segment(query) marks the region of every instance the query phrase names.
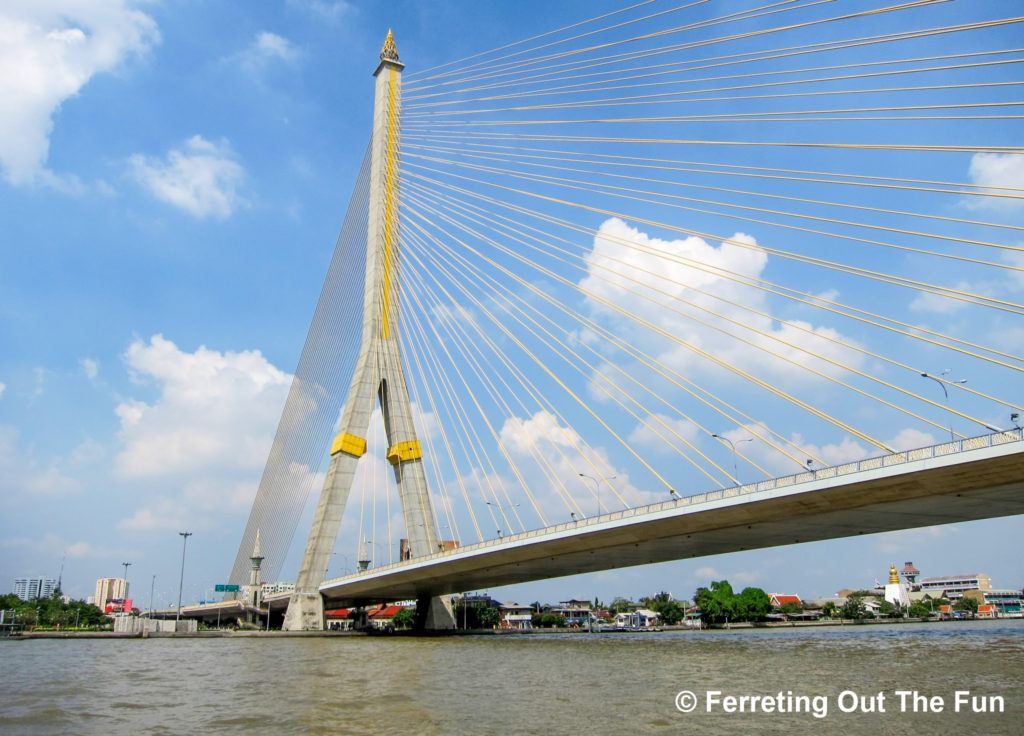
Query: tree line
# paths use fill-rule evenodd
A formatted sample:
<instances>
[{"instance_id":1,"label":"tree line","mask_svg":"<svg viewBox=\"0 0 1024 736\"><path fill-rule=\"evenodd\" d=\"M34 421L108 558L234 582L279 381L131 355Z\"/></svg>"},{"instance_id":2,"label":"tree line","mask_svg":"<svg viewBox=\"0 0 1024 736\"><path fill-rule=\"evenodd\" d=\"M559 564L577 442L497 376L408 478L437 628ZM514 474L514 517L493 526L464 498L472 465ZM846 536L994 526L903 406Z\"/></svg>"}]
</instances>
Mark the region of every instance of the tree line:
<instances>
[{"instance_id":1,"label":"tree line","mask_svg":"<svg viewBox=\"0 0 1024 736\"><path fill-rule=\"evenodd\" d=\"M59 589L48 597L22 600L12 593L0 595L0 610L5 610L5 624L12 618L17 628L47 628L62 629L86 628L90 629L110 626L110 620L97 606L78 600L72 600L65 603Z\"/></svg>"},{"instance_id":2,"label":"tree line","mask_svg":"<svg viewBox=\"0 0 1024 736\"><path fill-rule=\"evenodd\" d=\"M736 594L728 580L712 582L710 587L699 587L694 594L694 603L700 609L703 620L709 623L720 623L734 621L762 621L772 611L771 598L760 588L748 587Z\"/></svg>"}]
</instances>

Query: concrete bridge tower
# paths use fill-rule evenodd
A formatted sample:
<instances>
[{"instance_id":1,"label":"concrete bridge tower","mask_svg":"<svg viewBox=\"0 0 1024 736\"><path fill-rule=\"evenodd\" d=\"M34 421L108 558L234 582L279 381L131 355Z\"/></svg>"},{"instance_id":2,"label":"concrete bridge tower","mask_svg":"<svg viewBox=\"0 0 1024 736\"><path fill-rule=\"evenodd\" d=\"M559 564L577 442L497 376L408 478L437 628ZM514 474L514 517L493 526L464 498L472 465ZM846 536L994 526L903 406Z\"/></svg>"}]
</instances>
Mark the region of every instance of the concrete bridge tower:
<instances>
[{"instance_id":1,"label":"concrete bridge tower","mask_svg":"<svg viewBox=\"0 0 1024 736\"><path fill-rule=\"evenodd\" d=\"M374 75L376 79L372 139L362 343L338 434L333 443L329 465L294 592L290 600L284 623L284 630L320 630L324 628L323 603L318 588L326 572L358 462L367 449L366 435L375 400L380 400L388 443L387 459L393 467L413 558L438 551L420 443L413 422L410 399L399 348L399 156L402 65L389 29ZM453 628L454 622L446 598L420 600L420 623L429 628Z\"/></svg>"}]
</instances>

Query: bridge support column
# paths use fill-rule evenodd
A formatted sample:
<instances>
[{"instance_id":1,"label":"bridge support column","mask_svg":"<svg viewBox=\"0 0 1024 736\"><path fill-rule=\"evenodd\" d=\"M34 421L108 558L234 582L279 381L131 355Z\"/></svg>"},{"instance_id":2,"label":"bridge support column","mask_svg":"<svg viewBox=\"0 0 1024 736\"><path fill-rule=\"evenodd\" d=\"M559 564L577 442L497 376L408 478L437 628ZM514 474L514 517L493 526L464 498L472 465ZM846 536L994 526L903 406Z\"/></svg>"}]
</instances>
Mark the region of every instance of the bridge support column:
<instances>
[{"instance_id":1,"label":"bridge support column","mask_svg":"<svg viewBox=\"0 0 1024 736\"><path fill-rule=\"evenodd\" d=\"M375 105L370 160L370 182L361 349L335 441L331 449L331 457L302 564L284 623L284 630L321 630L324 625L323 605L318 591L326 572L360 456L366 454L368 429L375 398L379 400L388 442L386 458L393 467L412 557L422 557L439 551L423 462L423 453L413 418L412 404L402 362L399 334L399 234L401 73L402 69L390 30L380 54L380 63L375 72ZM427 605L423 616L432 628L447 628L446 619L452 619L449 605Z\"/></svg>"},{"instance_id":2,"label":"bridge support column","mask_svg":"<svg viewBox=\"0 0 1024 736\"><path fill-rule=\"evenodd\" d=\"M443 631L455 629L456 625L451 604L451 597L446 595L427 598L422 598L417 601L417 608L416 625L417 629L425 631Z\"/></svg>"},{"instance_id":3,"label":"bridge support column","mask_svg":"<svg viewBox=\"0 0 1024 736\"><path fill-rule=\"evenodd\" d=\"M296 592L291 595L282 628L285 631L322 631L325 627L325 621L323 600L320 593L306 593Z\"/></svg>"}]
</instances>

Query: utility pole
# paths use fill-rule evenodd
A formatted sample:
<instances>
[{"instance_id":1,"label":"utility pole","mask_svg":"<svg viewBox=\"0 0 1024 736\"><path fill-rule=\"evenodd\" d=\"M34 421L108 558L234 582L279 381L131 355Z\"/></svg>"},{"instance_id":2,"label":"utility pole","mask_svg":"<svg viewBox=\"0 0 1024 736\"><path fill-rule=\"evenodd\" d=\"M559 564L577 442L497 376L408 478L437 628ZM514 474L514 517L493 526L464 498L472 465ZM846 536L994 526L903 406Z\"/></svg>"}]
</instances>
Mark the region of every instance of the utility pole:
<instances>
[{"instance_id":1,"label":"utility pole","mask_svg":"<svg viewBox=\"0 0 1024 736\"><path fill-rule=\"evenodd\" d=\"M185 558L185 551L188 537L193 534L190 532L179 532L179 534L183 539L183 547L181 567L181 572L179 584L179 592L176 616L176 621L180 620L183 581L183 577Z\"/></svg>"},{"instance_id":2,"label":"utility pole","mask_svg":"<svg viewBox=\"0 0 1024 736\"><path fill-rule=\"evenodd\" d=\"M125 613L124 608L128 599L128 585L127 568L133 563L127 562L123 562L122 564L124 568L124 589L122 599L122 613Z\"/></svg>"}]
</instances>

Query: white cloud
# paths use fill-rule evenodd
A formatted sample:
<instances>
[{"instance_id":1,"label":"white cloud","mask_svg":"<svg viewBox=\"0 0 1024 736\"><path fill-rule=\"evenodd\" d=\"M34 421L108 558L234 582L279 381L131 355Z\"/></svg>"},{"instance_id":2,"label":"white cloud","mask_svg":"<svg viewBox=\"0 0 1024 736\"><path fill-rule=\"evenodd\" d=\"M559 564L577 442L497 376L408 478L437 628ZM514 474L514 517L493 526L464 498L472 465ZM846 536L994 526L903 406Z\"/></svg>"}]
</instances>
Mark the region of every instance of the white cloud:
<instances>
[{"instance_id":1,"label":"white cloud","mask_svg":"<svg viewBox=\"0 0 1024 736\"><path fill-rule=\"evenodd\" d=\"M41 396L44 392L48 371L42 367L35 367L33 370L35 380L34 382L33 397Z\"/></svg>"},{"instance_id":2,"label":"white cloud","mask_svg":"<svg viewBox=\"0 0 1024 736\"><path fill-rule=\"evenodd\" d=\"M863 355L836 342L854 343L831 328L794 320L782 325L771 317L755 315L750 309L769 315L772 310L763 291L740 281L761 276L768 263L768 255L758 247L754 238L741 232L716 247L695 236L669 241L652 237L615 217L602 222L588 258L588 274L579 284L587 293L595 317L620 334L629 334L631 344L677 371L704 371L721 377L725 371L697 354L688 344L712 354L724 363L774 381L817 380L805 367L833 376L841 370L821 358L854 367L863 365ZM745 339L744 343L717 328Z\"/></svg>"},{"instance_id":3,"label":"white cloud","mask_svg":"<svg viewBox=\"0 0 1024 736\"><path fill-rule=\"evenodd\" d=\"M986 188L987 193L1000 196L970 197L967 206L973 209L985 209L1005 211L1015 210L1024 207L1024 154L1003 154L977 153L972 157L968 173L971 183Z\"/></svg>"},{"instance_id":4,"label":"white cloud","mask_svg":"<svg viewBox=\"0 0 1024 736\"><path fill-rule=\"evenodd\" d=\"M121 556L122 550L102 548L85 541L71 542L55 533L47 532L41 538L17 537L0 540L0 548L22 548L30 550L39 556L48 557L52 556L55 550L63 550L67 557L72 559L93 558L101 558L113 556Z\"/></svg>"},{"instance_id":5,"label":"white cloud","mask_svg":"<svg viewBox=\"0 0 1024 736\"><path fill-rule=\"evenodd\" d=\"M699 428L692 421L668 416L663 414L652 414L647 417L635 427L629 436L628 441L633 445L647 449L655 452L666 453L674 452L676 448L685 450L687 447L683 440L693 443L697 439Z\"/></svg>"},{"instance_id":6,"label":"white cloud","mask_svg":"<svg viewBox=\"0 0 1024 736\"><path fill-rule=\"evenodd\" d=\"M943 525L901 530L879 535L875 544L876 549L880 552L888 554L903 554L907 556L931 543L943 541L951 545L959 543L956 538L961 532L961 527L954 525Z\"/></svg>"},{"instance_id":7,"label":"white cloud","mask_svg":"<svg viewBox=\"0 0 1024 736\"><path fill-rule=\"evenodd\" d=\"M587 444L577 431L563 424L548 411L538 411L529 418L513 417L506 420L499 433L500 440L511 456L519 475L532 491L538 505L547 516L548 523L561 523L574 510L590 517L598 512L598 498L603 513L622 509L624 501L630 507L668 500L667 489L662 493L636 488L630 481L629 474L613 465L605 449ZM505 481L506 487L518 493L519 480L511 475ZM579 477L581 473L601 481L596 488L593 480Z\"/></svg>"},{"instance_id":8,"label":"white cloud","mask_svg":"<svg viewBox=\"0 0 1024 736\"><path fill-rule=\"evenodd\" d=\"M127 350L124 359L135 379L154 382L161 388L160 396L151 404L128 398L114 410L122 422L119 435L124 447L115 460L115 471L122 478L182 475L200 470L259 470L265 462L291 378L266 361L259 351L220 352L201 347L193 353L185 352L159 334L148 342L136 341Z\"/></svg>"},{"instance_id":9,"label":"white cloud","mask_svg":"<svg viewBox=\"0 0 1024 736\"><path fill-rule=\"evenodd\" d=\"M19 435L16 429L10 426L0 425L0 476L3 480L4 492L21 492L29 495L58 497L76 493L82 488L80 482L76 479L64 474L59 458L40 462L31 450L22 450L19 446Z\"/></svg>"},{"instance_id":10,"label":"white cloud","mask_svg":"<svg viewBox=\"0 0 1024 736\"><path fill-rule=\"evenodd\" d=\"M695 570L693 574L693 579L704 581L718 580L723 579L721 575L715 568L706 566Z\"/></svg>"},{"instance_id":11,"label":"white cloud","mask_svg":"<svg viewBox=\"0 0 1024 736\"><path fill-rule=\"evenodd\" d=\"M4 392L6 388L6 385L2 382L0 382L0 397L2 397Z\"/></svg>"},{"instance_id":12,"label":"white cloud","mask_svg":"<svg viewBox=\"0 0 1024 736\"><path fill-rule=\"evenodd\" d=\"M304 10L329 21L336 21L359 12L354 4L345 0L302 0L288 0L288 5Z\"/></svg>"},{"instance_id":13,"label":"white cloud","mask_svg":"<svg viewBox=\"0 0 1024 736\"><path fill-rule=\"evenodd\" d=\"M74 177L59 177L45 168L53 125L53 116L64 101L76 95L94 75L113 70L130 56L142 54L159 41L159 34L152 18L133 8L131 0L80 0L76 2L59 2L55 0L8 0L0 10L0 164L7 182L17 185L40 183L63 189L73 189L78 186Z\"/></svg>"},{"instance_id":14,"label":"white cloud","mask_svg":"<svg viewBox=\"0 0 1024 736\"><path fill-rule=\"evenodd\" d=\"M936 439L932 434L912 428L905 428L887 443L891 447L899 451L903 451L908 450L931 446L936 444Z\"/></svg>"},{"instance_id":15,"label":"white cloud","mask_svg":"<svg viewBox=\"0 0 1024 736\"><path fill-rule=\"evenodd\" d=\"M992 298L999 298L1017 293L1024 288L1024 252L1007 250L1002 252L1001 259L1007 267L999 277L988 280L969 281L961 280L951 287L966 294ZM928 312L944 315L950 315L961 311L970 306L971 302L934 293L921 291L909 304L910 308L918 312Z\"/></svg>"},{"instance_id":16,"label":"white cloud","mask_svg":"<svg viewBox=\"0 0 1024 736\"><path fill-rule=\"evenodd\" d=\"M280 59L286 61L292 61L297 57L298 53L294 45L285 38L269 32L262 32L257 35L256 40L252 48L252 52L262 59Z\"/></svg>"},{"instance_id":17,"label":"white cloud","mask_svg":"<svg viewBox=\"0 0 1024 736\"><path fill-rule=\"evenodd\" d=\"M263 31L256 34L254 39L250 46L235 54L225 57L224 62L237 65L249 75L257 76L271 64L277 62L292 64L298 60L301 52L292 42L283 37L268 31Z\"/></svg>"},{"instance_id":18,"label":"white cloud","mask_svg":"<svg viewBox=\"0 0 1024 736\"><path fill-rule=\"evenodd\" d=\"M1022 269L1007 271L1008 287L1014 291L1024 290L1024 252L1018 251L1009 251L1004 254L1003 259L1008 265L1016 269Z\"/></svg>"},{"instance_id":19,"label":"white cloud","mask_svg":"<svg viewBox=\"0 0 1024 736\"><path fill-rule=\"evenodd\" d=\"M722 434L735 444L739 456L738 469L741 481L750 479L751 469L747 462L755 463L776 477L798 473L804 466L804 459L811 457L819 459L826 465L839 465L880 455L883 451L873 445L864 444L848 436L844 436L840 441L821 445L809 442L799 433L792 434L788 442L773 438L763 424L747 425ZM932 434L913 428L903 428L890 438L880 438L883 443L897 451L901 451L936 445L936 439ZM772 439L774 443L794 456L789 457L759 438Z\"/></svg>"},{"instance_id":20,"label":"white cloud","mask_svg":"<svg viewBox=\"0 0 1024 736\"><path fill-rule=\"evenodd\" d=\"M730 573L723 573L711 566L705 566L697 569L692 573L691 579L702 587L708 587L712 581L728 580L733 587L735 592L740 592L741 588L745 587L761 578L761 573L754 571L734 571Z\"/></svg>"},{"instance_id":21,"label":"white cloud","mask_svg":"<svg viewBox=\"0 0 1024 736\"><path fill-rule=\"evenodd\" d=\"M79 364L82 368L86 376L91 380L95 379L98 374L98 363L96 360L89 358L81 358Z\"/></svg>"},{"instance_id":22,"label":"white cloud","mask_svg":"<svg viewBox=\"0 0 1024 736\"><path fill-rule=\"evenodd\" d=\"M183 528L210 529L218 527L225 513L241 514L250 511L258 485L255 478L248 480L236 480L221 478L207 471L185 484L181 495L168 495L146 498L147 506L136 510L131 516L120 520L117 525L118 529L137 532L154 531L174 531Z\"/></svg>"},{"instance_id":23,"label":"white cloud","mask_svg":"<svg viewBox=\"0 0 1024 736\"><path fill-rule=\"evenodd\" d=\"M947 315L958 312L969 306L970 302L959 299L955 299L944 295L932 292L919 292L909 305L912 310L919 312L928 312ZM985 296L992 296L992 291L989 285L980 283L973 284L965 281L961 281L951 288L962 292L979 294Z\"/></svg>"},{"instance_id":24,"label":"white cloud","mask_svg":"<svg viewBox=\"0 0 1024 736\"><path fill-rule=\"evenodd\" d=\"M70 459L72 466L79 467L90 465L98 462L106 456L106 450L103 445L92 439L86 439L74 448L71 454Z\"/></svg>"},{"instance_id":25,"label":"white cloud","mask_svg":"<svg viewBox=\"0 0 1024 736\"><path fill-rule=\"evenodd\" d=\"M222 219L229 217L235 210L247 204L238 192L244 178L244 169L235 159L235 155L226 139L214 144L197 135L185 141L184 150L175 149L168 152L165 161L135 153L128 160L131 173L155 197L200 218L211 216Z\"/></svg>"}]
</instances>

